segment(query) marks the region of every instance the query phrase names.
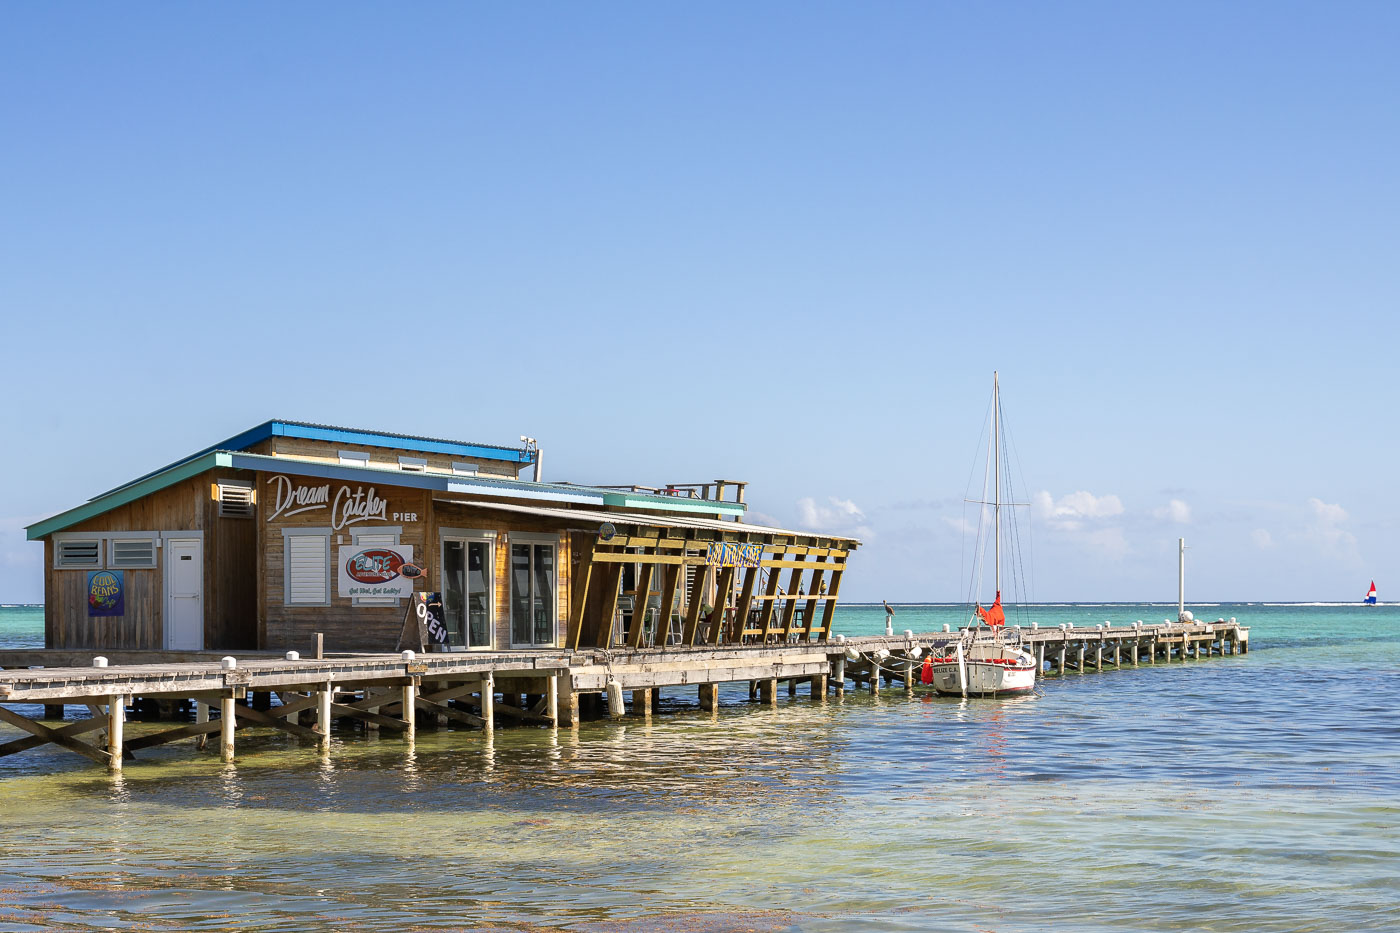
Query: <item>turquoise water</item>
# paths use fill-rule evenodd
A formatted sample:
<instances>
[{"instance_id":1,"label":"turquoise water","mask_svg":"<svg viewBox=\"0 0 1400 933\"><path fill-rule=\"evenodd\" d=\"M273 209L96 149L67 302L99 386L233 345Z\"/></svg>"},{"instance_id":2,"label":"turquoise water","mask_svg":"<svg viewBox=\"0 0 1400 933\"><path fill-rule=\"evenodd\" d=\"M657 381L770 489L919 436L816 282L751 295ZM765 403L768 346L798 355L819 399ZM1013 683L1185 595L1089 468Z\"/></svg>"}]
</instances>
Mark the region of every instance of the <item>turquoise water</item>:
<instances>
[{"instance_id":1,"label":"turquoise water","mask_svg":"<svg viewBox=\"0 0 1400 933\"><path fill-rule=\"evenodd\" d=\"M745 689L728 690L716 720L695 708L693 690L665 692L660 716L568 730L422 731L414 744L347 731L325 758L290 737L240 738L240 761L231 768L185 744L149 750L116 781L67 752L40 749L0 760L0 929L513 930L920 930L991 931L1152 930L1290 931L1400 928L1400 726L1394 708L1400 680L1400 607L1229 605L1193 607L1200 618L1235 617L1252 628L1250 655L1044 680L1041 696L1001 702L857 694L823 704L783 695L776 710L747 702ZM1036 608L1029 617L1043 624L1160 621L1175 607L1082 605ZM0 645L41 641L41 612L0 609ZM930 630L964 620L954 606L901 606L895 629ZM846 607L838 615L839 632L883 632L881 607Z\"/></svg>"}]
</instances>

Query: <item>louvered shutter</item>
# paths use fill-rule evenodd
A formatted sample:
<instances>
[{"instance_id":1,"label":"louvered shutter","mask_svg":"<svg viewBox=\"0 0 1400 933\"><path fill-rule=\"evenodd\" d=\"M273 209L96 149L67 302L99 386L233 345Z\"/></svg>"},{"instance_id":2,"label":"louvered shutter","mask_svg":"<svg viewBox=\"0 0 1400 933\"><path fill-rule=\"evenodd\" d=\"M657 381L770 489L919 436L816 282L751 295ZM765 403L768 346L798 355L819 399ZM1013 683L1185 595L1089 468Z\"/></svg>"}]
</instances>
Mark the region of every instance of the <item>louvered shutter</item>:
<instances>
[{"instance_id":1,"label":"louvered shutter","mask_svg":"<svg viewBox=\"0 0 1400 933\"><path fill-rule=\"evenodd\" d=\"M329 536L322 534L301 534L285 536L287 571L285 605L326 605L329 601Z\"/></svg>"}]
</instances>

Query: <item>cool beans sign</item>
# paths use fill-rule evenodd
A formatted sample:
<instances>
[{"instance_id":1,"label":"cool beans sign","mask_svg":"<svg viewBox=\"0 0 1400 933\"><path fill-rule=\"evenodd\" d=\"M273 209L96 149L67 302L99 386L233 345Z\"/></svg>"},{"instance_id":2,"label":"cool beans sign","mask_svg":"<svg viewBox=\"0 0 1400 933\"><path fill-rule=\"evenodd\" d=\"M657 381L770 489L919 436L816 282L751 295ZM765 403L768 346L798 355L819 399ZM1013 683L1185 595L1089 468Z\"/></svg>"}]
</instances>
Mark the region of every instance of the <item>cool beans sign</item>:
<instances>
[{"instance_id":1,"label":"cool beans sign","mask_svg":"<svg viewBox=\"0 0 1400 933\"><path fill-rule=\"evenodd\" d=\"M88 615L99 617L124 616L124 575L122 571L92 571L87 574Z\"/></svg>"}]
</instances>

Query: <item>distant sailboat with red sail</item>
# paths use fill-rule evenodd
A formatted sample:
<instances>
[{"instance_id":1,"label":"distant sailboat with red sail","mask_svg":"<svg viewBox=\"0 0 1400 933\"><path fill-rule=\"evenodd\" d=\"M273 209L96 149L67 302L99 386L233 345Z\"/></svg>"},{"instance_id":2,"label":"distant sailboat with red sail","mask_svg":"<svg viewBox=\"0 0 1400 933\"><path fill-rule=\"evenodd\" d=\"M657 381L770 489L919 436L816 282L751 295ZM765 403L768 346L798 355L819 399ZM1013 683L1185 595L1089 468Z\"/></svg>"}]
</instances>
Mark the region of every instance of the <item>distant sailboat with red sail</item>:
<instances>
[{"instance_id":1,"label":"distant sailboat with red sail","mask_svg":"<svg viewBox=\"0 0 1400 933\"><path fill-rule=\"evenodd\" d=\"M1377 591L1375 582L1372 580L1368 592L1363 604L1370 605L1377 605Z\"/></svg>"}]
</instances>

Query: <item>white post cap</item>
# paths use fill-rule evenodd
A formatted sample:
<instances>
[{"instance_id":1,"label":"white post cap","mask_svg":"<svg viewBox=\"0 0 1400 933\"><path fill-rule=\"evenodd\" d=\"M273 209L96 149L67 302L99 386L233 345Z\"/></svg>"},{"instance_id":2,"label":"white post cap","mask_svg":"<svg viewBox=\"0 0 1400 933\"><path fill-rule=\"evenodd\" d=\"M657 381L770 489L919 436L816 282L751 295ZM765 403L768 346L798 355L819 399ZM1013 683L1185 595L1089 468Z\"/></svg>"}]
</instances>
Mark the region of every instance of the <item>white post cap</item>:
<instances>
[{"instance_id":1,"label":"white post cap","mask_svg":"<svg viewBox=\"0 0 1400 933\"><path fill-rule=\"evenodd\" d=\"M103 656L97 656L93 658L92 665L96 668L106 668L108 665L108 659Z\"/></svg>"},{"instance_id":2,"label":"white post cap","mask_svg":"<svg viewBox=\"0 0 1400 933\"><path fill-rule=\"evenodd\" d=\"M406 649L401 652L401 660L406 661L413 661L415 658L415 651L408 649Z\"/></svg>"},{"instance_id":3,"label":"white post cap","mask_svg":"<svg viewBox=\"0 0 1400 933\"><path fill-rule=\"evenodd\" d=\"M235 657L231 656L224 656L221 660L222 669L227 670L233 670L237 668L237 662Z\"/></svg>"},{"instance_id":4,"label":"white post cap","mask_svg":"<svg viewBox=\"0 0 1400 933\"><path fill-rule=\"evenodd\" d=\"M285 659L289 661L296 661L300 659L299 653L295 650L291 650L286 652Z\"/></svg>"}]
</instances>

